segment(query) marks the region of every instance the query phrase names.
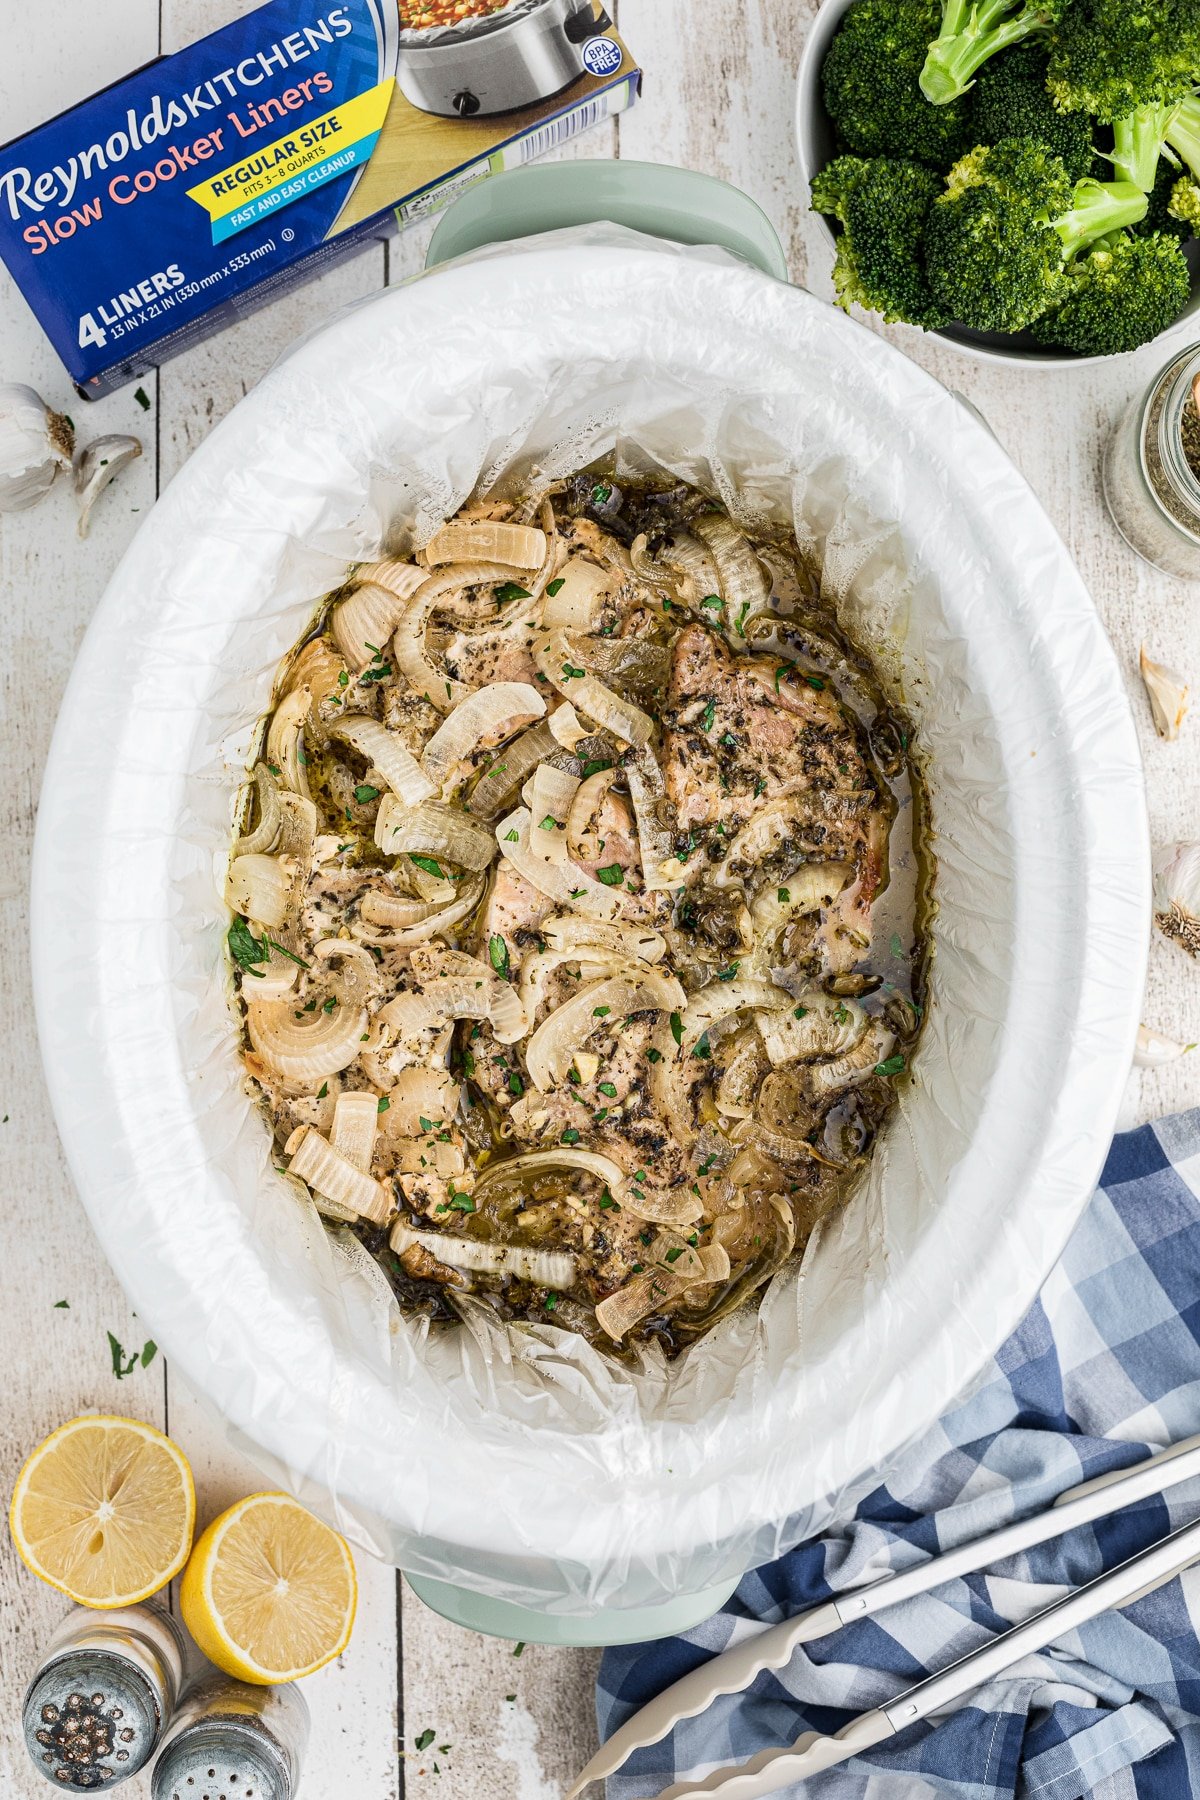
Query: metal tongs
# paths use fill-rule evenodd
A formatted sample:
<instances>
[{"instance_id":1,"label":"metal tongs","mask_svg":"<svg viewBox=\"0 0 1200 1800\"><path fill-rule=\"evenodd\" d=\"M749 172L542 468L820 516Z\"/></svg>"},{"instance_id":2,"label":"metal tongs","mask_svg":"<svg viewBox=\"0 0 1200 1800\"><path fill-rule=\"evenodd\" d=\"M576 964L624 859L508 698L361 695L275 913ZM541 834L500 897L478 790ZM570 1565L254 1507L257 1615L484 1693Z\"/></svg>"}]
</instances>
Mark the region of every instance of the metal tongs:
<instances>
[{"instance_id":1,"label":"metal tongs","mask_svg":"<svg viewBox=\"0 0 1200 1800\"><path fill-rule=\"evenodd\" d=\"M589 1784L615 1772L635 1750L662 1740L680 1720L700 1714L718 1697L745 1689L760 1671L784 1667L796 1646L831 1634L847 1623L869 1616L1200 1475L1200 1438L1197 1434L1129 1468L1104 1475L1061 1494L1049 1510L1011 1524L917 1566L842 1595L813 1610L766 1629L697 1668L662 1692L609 1738L576 1779L564 1800L575 1800ZM657 1800L718 1796L723 1800L758 1800L877 1745L923 1718L945 1710L1013 1664L1107 1610L1127 1605L1178 1575L1200 1558L1200 1519L1182 1528L897 1696L893 1702L855 1718L833 1737L807 1732L788 1748L769 1748L743 1763L724 1765L695 1781L680 1781L659 1793Z\"/></svg>"}]
</instances>

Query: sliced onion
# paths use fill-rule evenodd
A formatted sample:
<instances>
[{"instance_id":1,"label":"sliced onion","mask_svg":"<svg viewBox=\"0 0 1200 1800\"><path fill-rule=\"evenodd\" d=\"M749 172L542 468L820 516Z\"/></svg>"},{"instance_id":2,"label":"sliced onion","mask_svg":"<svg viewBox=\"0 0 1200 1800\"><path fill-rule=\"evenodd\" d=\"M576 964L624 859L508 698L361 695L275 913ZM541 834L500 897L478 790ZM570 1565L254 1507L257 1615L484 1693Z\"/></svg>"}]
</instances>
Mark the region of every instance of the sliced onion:
<instances>
[{"instance_id":1,"label":"sliced onion","mask_svg":"<svg viewBox=\"0 0 1200 1800\"><path fill-rule=\"evenodd\" d=\"M618 777L615 767L595 772L580 783L573 798L566 822L566 845L571 857L588 861L597 861L602 853L598 832L592 826Z\"/></svg>"},{"instance_id":2,"label":"sliced onion","mask_svg":"<svg viewBox=\"0 0 1200 1800\"><path fill-rule=\"evenodd\" d=\"M740 869L758 866L791 835L798 815L807 810L808 804L802 797L794 794L769 803L753 816L732 840L724 858L710 877L714 886L724 887L741 881Z\"/></svg>"},{"instance_id":3,"label":"sliced onion","mask_svg":"<svg viewBox=\"0 0 1200 1800\"><path fill-rule=\"evenodd\" d=\"M814 1099L820 1101L839 1091L858 1085L891 1055L895 1042L894 1035L878 1020L872 1020L869 1027L854 1046L845 1054L832 1061L810 1065L806 1072L807 1087Z\"/></svg>"},{"instance_id":4,"label":"sliced onion","mask_svg":"<svg viewBox=\"0 0 1200 1800\"><path fill-rule=\"evenodd\" d=\"M264 763L260 762L255 766L252 776L256 792L256 803L259 821L254 830L239 837L235 844L235 855L268 853L275 848L279 837L281 815L278 789Z\"/></svg>"},{"instance_id":5,"label":"sliced onion","mask_svg":"<svg viewBox=\"0 0 1200 1800\"><path fill-rule=\"evenodd\" d=\"M340 1008L356 1008L364 1005L379 993L382 981L377 962L361 944L341 937L331 937L317 942L313 948L314 960L330 970L329 985Z\"/></svg>"},{"instance_id":6,"label":"sliced onion","mask_svg":"<svg viewBox=\"0 0 1200 1800\"><path fill-rule=\"evenodd\" d=\"M587 632L592 630L612 583L612 572L578 555L568 560L563 568L554 594L546 594L542 602L541 619L544 626Z\"/></svg>"},{"instance_id":7,"label":"sliced onion","mask_svg":"<svg viewBox=\"0 0 1200 1800\"><path fill-rule=\"evenodd\" d=\"M581 786L579 778L549 762L541 762L532 777L530 799L531 817L530 846L533 854L545 862L563 864L568 862L568 823L574 799Z\"/></svg>"},{"instance_id":8,"label":"sliced onion","mask_svg":"<svg viewBox=\"0 0 1200 1800\"><path fill-rule=\"evenodd\" d=\"M546 712L545 701L531 684L518 682L496 682L476 691L460 701L432 737L421 756L425 774L441 789L462 764L468 763L485 740L496 742L509 735L529 719L540 719Z\"/></svg>"},{"instance_id":9,"label":"sliced onion","mask_svg":"<svg viewBox=\"0 0 1200 1800\"><path fill-rule=\"evenodd\" d=\"M857 1044L867 1026L867 1015L854 1000L833 998L820 990L801 994L796 1006L788 1009L759 1012L756 1016L764 1047L773 1068L795 1061L844 1056Z\"/></svg>"},{"instance_id":10,"label":"sliced onion","mask_svg":"<svg viewBox=\"0 0 1200 1800\"><path fill-rule=\"evenodd\" d=\"M701 604L704 598L719 594L720 578L715 563L705 546L695 537L683 532L677 534L659 551L659 561L674 576L678 594L684 604L695 610L702 610Z\"/></svg>"},{"instance_id":11,"label":"sliced onion","mask_svg":"<svg viewBox=\"0 0 1200 1800\"><path fill-rule=\"evenodd\" d=\"M428 572L403 563L370 565L359 572L360 587L333 609L330 623L335 642L351 668L359 675L381 653L404 615L408 599L428 578ZM397 573L384 579L384 571Z\"/></svg>"},{"instance_id":12,"label":"sliced onion","mask_svg":"<svg viewBox=\"0 0 1200 1800\"><path fill-rule=\"evenodd\" d=\"M251 853L234 856L229 865L225 893L227 903L232 910L269 929L280 929L289 916L300 867L294 858Z\"/></svg>"},{"instance_id":13,"label":"sliced onion","mask_svg":"<svg viewBox=\"0 0 1200 1800\"><path fill-rule=\"evenodd\" d=\"M495 833L501 852L521 877L564 909L590 913L603 919L612 919L621 907L619 892L595 881L574 863L568 862L562 865L548 863L535 856L530 848L531 816L527 808L518 808L497 824Z\"/></svg>"},{"instance_id":14,"label":"sliced onion","mask_svg":"<svg viewBox=\"0 0 1200 1800\"><path fill-rule=\"evenodd\" d=\"M525 1035L527 1025L517 992L497 976L491 968L476 959L453 952L441 952L440 972L423 976L419 990L403 992L380 1009L375 1018L376 1025L382 1024L405 1038L413 1038L426 1029L460 1018L489 1019L498 1042L512 1044Z\"/></svg>"},{"instance_id":15,"label":"sliced onion","mask_svg":"<svg viewBox=\"0 0 1200 1800\"><path fill-rule=\"evenodd\" d=\"M306 772L303 730L312 708L312 693L302 684L290 692L277 706L269 724L266 745L266 762L279 770L278 778L283 787L306 798L311 798Z\"/></svg>"},{"instance_id":16,"label":"sliced onion","mask_svg":"<svg viewBox=\"0 0 1200 1800\"><path fill-rule=\"evenodd\" d=\"M333 1149L363 1173L369 1174L371 1166L378 1127L378 1097L372 1092L344 1092L337 1096L330 1141Z\"/></svg>"},{"instance_id":17,"label":"sliced onion","mask_svg":"<svg viewBox=\"0 0 1200 1800\"><path fill-rule=\"evenodd\" d=\"M728 1279L730 1268L728 1254L718 1245L711 1245L696 1253L700 1274L692 1271L685 1277L659 1268L632 1277L624 1286L596 1307L596 1320L607 1336L618 1343L635 1324L678 1299L685 1289Z\"/></svg>"},{"instance_id":18,"label":"sliced onion","mask_svg":"<svg viewBox=\"0 0 1200 1800\"><path fill-rule=\"evenodd\" d=\"M578 654L564 629L555 627L534 644L533 655L538 668L545 678L581 712L627 743L646 744L652 736L654 723L651 717L633 703L624 699L586 671L574 673L581 668Z\"/></svg>"},{"instance_id":19,"label":"sliced onion","mask_svg":"<svg viewBox=\"0 0 1200 1800\"><path fill-rule=\"evenodd\" d=\"M607 975L628 970L630 960L622 953L593 946L580 948L552 949L527 954L522 961L519 992L526 1016L531 1027L543 1002L543 991L548 980L559 969L565 967L577 969L580 980L593 981ZM577 1051L574 1059L582 1079L587 1079L580 1064L581 1053Z\"/></svg>"},{"instance_id":20,"label":"sliced onion","mask_svg":"<svg viewBox=\"0 0 1200 1800\"><path fill-rule=\"evenodd\" d=\"M391 790L410 806L416 806L436 792L436 787L422 769L420 764L395 733L376 720L368 717L351 715L330 725L330 735L347 742L363 756Z\"/></svg>"},{"instance_id":21,"label":"sliced onion","mask_svg":"<svg viewBox=\"0 0 1200 1800\"><path fill-rule=\"evenodd\" d=\"M469 691L464 684L449 679L444 670L440 671L429 660L426 647L426 635L433 612L447 597L467 587L506 581L517 572L509 565L493 564L453 564L426 578L407 603L396 629L393 646L395 661L416 694L422 695L441 712L446 713L468 696Z\"/></svg>"},{"instance_id":22,"label":"sliced onion","mask_svg":"<svg viewBox=\"0 0 1200 1800\"><path fill-rule=\"evenodd\" d=\"M631 964L629 971L586 986L556 1010L533 1034L525 1050L529 1078L543 1093L565 1079L574 1055L598 1029L611 1030L619 1020L631 1014L651 1010L674 1012L685 1006L685 992L676 978L646 966L642 970Z\"/></svg>"},{"instance_id":23,"label":"sliced onion","mask_svg":"<svg viewBox=\"0 0 1200 1800\"><path fill-rule=\"evenodd\" d=\"M692 521L695 534L710 551L718 572L720 597L725 601L726 625L743 628L748 618L766 607L769 597L769 585L758 558L745 536L721 514L707 514Z\"/></svg>"},{"instance_id":24,"label":"sliced onion","mask_svg":"<svg viewBox=\"0 0 1200 1800\"><path fill-rule=\"evenodd\" d=\"M666 788L658 762L648 747L634 747L624 756L623 765L636 819L645 889L649 891L661 891L679 885L679 862L674 855L671 834L662 822L660 808L666 804Z\"/></svg>"},{"instance_id":25,"label":"sliced onion","mask_svg":"<svg viewBox=\"0 0 1200 1800\"><path fill-rule=\"evenodd\" d=\"M376 819L375 840L380 852L389 856L426 854L474 871L487 867L495 859L496 847L493 835L486 827L458 809L428 800L414 808L390 794L380 804Z\"/></svg>"},{"instance_id":26,"label":"sliced onion","mask_svg":"<svg viewBox=\"0 0 1200 1800\"><path fill-rule=\"evenodd\" d=\"M295 858L306 876L312 865L318 819L317 807L313 801L295 793L284 792L279 794L280 821L278 849L281 853Z\"/></svg>"},{"instance_id":27,"label":"sliced onion","mask_svg":"<svg viewBox=\"0 0 1200 1800\"><path fill-rule=\"evenodd\" d=\"M288 668L285 691L289 692L300 685L306 687L311 694L314 707L338 692L345 684L346 672L345 659L336 652L325 636L317 636L304 644ZM317 724L317 716L314 711L312 719Z\"/></svg>"},{"instance_id":28,"label":"sliced onion","mask_svg":"<svg viewBox=\"0 0 1200 1800\"><path fill-rule=\"evenodd\" d=\"M390 1235L390 1247L398 1254L417 1244L445 1266L480 1273L508 1276L557 1291L570 1291L577 1278L577 1263L574 1256L566 1252L550 1252L513 1244L505 1244L430 1230L417 1230L398 1220Z\"/></svg>"},{"instance_id":29,"label":"sliced onion","mask_svg":"<svg viewBox=\"0 0 1200 1800\"><path fill-rule=\"evenodd\" d=\"M850 865L838 863L808 863L800 865L781 885L767 886L750 907L754 944L753 961L755 968L767 968L771 963L776 942L792 920L818 912L835 900L853 873Z\"/></svg>"},{"instance_id":30,"label":"sliced onion","mask_svg":"<svg viewBox=\"0 0 1200 1800\"><path fill-rule=\"evenodd\" d=\"M288 1172L301 1178L310 1187L336 1204L381 1225L385 1223L392 1209L389 1197L382 1185L364 1172L310 1126L302 1126L290 1137L285 1151L290 1157Z\"/></svg>"},{"instance_id":31,"label":"sliced onion","mask_svg":"<svg viewBox=\"0 0 1200 1800\"><path fill-rule=\"evenodd\" d=\"M542 723L519 736L502 750L477 784L466 803L467 811L490 824L511 801L533 769L555 749L555 740L549 724Z\"/></svg>"},{"instance_id":32,"label":"sliced onion","mask_svg":"<svg viewBox=\"0 0 1200 1800\"><path fill-rule=\"evenodd\" d=\"M661 961L666 952L666 942L662 935L644 926L606 923L597 919L574 916L560 917L550 916L540 926L540 933L550 948L555 950L587 948L598 952L606 951L653 964Z\"/></svg>"},{"instance_id":33,"label":"sliced onion","mask_svg":"<svg viewBox=\"0 0 1200 1800\"><path fill-rule=\"evenodd\" d=\"M370 889L361 902L360 912L367 929L355 924L349 928L358 937L381 948L407 948L425 942L460 923L474 911L482 898L485 884L482 875L464 880L452 901L439 903L407 900L382 894L379 890ZM413 909L406 923L400 926L395 916L387 913L392 907L398 914L406 908ZM379 932L368 929L377 925L392 929Z\"/></svg>"},{"instance_id":34,"label":"sliced onion","mask_svg":"<svg viewBox=\"0 0 1200 1800\"><path fill-rule=\"evenodd\" d=\"M709 983L690 997L681 1013L681 1034L680 1055L687 1055L701 1037L730 1017L742 1012L785 1008L796 1004L788 992L772 983L752 978L736 978L731 981Z\"/></svg>"},{"instance_id":35,"label":"sliced onion","mask_svg":"<svg viewBox=\"0 0 1200 1800\"><path fill-rule=\"evenodd\" d=\"M328 1015L320 1007L314 1013L297 1015L297 1005L292 1000L262 1001L242 990L247 1002L247 1032L255 1052L269 1069L287 1081L297 1083L318 1082L347 1068L357 1055L367 1026L366 1008L336 1006Z\"/></svg>"},{"instance_id":36,"label":"sliced onion","mask_svg":"<svg viewBox=\"0 0 1200 1800\"><path fill-rule=\"evenodd\" d=\"M453 522L442 526L426 546L424 554L427 564L432 568L457 562L470 563L495 562L526 570L538 569L547 554L546 534L534 527L490 520Z\"/></svg>"},{"instance_id":37,"label":"sliced onion","mask_svg":"<svg viewBox=\"0 0 1200 1800\"><path fill-rule=\"evenodd\" d=\"M717 1111L725 1118L750 1118L753 1114L761 1083L770 1066L762 1039L754 1031L739 1045L723 1071L716 1096Z\"/></svg>"},{"instance_id":38,"label":"sliced onion","mask_svg":"<svg viewBox=\"0 0 1200 1800\"><path fill-rule=\"evenodd\" d=\"M479 1198L495 1180L508 1180L561 1168L579 1169L593 1176L624 1204L625 1175L614 1159L602 1153L569 1146L555 1146L542 1150L525 1152L503 1161L490 1164L478 1178L474 1192Z\"/></svg>"},{"instance_id":39,"label":"sliced onion","mask_svg":"<svg viewBox=\"0 0 1200 1800\"><path fill-rule=\"evenodd\" d=\"M300 962L282 953L274 945L270 945L268 959L263 963L242 971L243 984L252 983L246 990L247 1003L252 998L257 1003L284 998L294 988L301 972Z\"/></svg>"},{"instance_id":40,"label":"sliced onion","mask_svg":"<svg viewBox=\"0 0 1200 1800\"><path fill-rule=\"evenodd\" d=\"M563 748L570 752L574 752L581 741L594 734L580 722L572 704L564 701L549 714L548 721L549 728L556 742Z\"/></svg>"}]
</instances>

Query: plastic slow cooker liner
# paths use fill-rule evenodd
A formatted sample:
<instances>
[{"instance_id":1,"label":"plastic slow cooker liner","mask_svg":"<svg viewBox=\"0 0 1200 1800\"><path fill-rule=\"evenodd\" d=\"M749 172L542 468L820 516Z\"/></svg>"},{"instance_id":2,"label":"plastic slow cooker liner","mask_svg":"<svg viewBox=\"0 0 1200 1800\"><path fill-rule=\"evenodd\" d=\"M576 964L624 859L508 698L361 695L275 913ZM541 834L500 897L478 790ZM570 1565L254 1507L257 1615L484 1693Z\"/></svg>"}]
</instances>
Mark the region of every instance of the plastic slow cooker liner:
<instances>
[{"instance_id":1,"label":"plastic slow cooker liner","mask_svg":"<svg viewBox=\"0 0 1200 1800\"><path fill-rule=\"evenodd\" d=\"M1108 641L1063 546L988 430L921 370L841 314L714 251L678 248L614 228L588 227L481 253L355 309L306 340L211 434L145 522L107 591L72 676L46 777L35 862L35 968L39 1020L58 1121L86 1208L145 1326L251 1453L361 1545L409 1569L553 1612L645 1605L727 1581L848 1509L865 1480L972 1380L1038 1291L1095 1181L1128 1065L1142 987L1149 900L1147 828L1134 730ZM654 1352L626 1368L551 1324L508 1329L480 1316L444 1333L399 1315L379 1270L347 1235L331 1236L276 1172L265 1124L242 1089L219 889L234 800L277 664L352 560L411 549L472 493L571 471L615 450L623 470L662 470L717 492L741 518L793 522L851 630L870 645L913 716L930 776L939 871L931 1004L915 1067L862 1190L765 1294L670 1366Z\"/></svg>"}]
</instances>

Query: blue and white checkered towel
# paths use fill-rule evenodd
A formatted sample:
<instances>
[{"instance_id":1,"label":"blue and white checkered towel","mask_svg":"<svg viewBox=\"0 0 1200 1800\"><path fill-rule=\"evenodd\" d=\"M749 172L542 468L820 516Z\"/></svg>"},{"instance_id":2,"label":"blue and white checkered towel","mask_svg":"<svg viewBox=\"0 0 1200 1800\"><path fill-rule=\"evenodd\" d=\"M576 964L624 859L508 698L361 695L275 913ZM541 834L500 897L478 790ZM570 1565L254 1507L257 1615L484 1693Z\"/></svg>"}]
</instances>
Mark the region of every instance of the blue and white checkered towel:
<instances>
[{"instance_id":1,"label":"blue and white checkered towel","mask_svg":"<svg viewBox=\"0 0 1200 1800\"><path fill-rule=\"evenodd\" d=\"M912 1448L845 1526L746 1576L722 1613L683 1637L606 1651L598 1680L598 1714L603 1738L663 1687L761 1624L775 1622L1039 1510L1073 1485L1200 1431L1200 1114L1199 1110L1117 1137L1090 1205L1035 1305L997 1355L978 1388ZM921 1724L849 1763L785 1790L817 1800L1008 1800L1135 1800L1189 1800L1200 1795L1200 1566L1119 1612L1103 1615L979 1690L942 1722ZM722 1699L657 1745L639 1752L609 1781L608 1800L641 1800L670 1784L815 1730L829 1733L1200 1514L1200 1482L1193 1482L799 1649L785 1670L760 1675L748 1691Z\"/></svg>"}]
</instances>

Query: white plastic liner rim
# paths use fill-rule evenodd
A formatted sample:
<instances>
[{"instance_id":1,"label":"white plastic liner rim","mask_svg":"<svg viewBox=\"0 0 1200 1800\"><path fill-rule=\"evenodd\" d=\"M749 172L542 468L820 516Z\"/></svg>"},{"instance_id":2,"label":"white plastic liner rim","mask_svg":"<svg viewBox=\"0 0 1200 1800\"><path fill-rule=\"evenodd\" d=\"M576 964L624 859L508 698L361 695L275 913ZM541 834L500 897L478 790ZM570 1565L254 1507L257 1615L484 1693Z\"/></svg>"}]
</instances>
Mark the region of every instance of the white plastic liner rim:
<instances>
[{"instance_id":1,"label":"white plastic liner rim","mask_svg":"<svg viewBox=\"0 0 1200 1800\"><path fill-rule=\"evenodd\" d=\"M920 369L845 317L724 257L595 228L480 256L385 294L308 340L214 431L149 517L114 578L80 653L51 750L35 847L33 956L39 1028L56 1115L80 1194L131 1300L175 1365L312 1502L330 1488L342 1528L408 1567L567 1611L604 1601L644 1604L775 1554L942 1410L1014 1326L1055 1260L1099 1172L1137 1029L1149 911L1149 842L1136 740L1114 660L1091 601L1042 511L991 435ZM197 1024L175 991L179 944L219 938L219 922L186 906L210 851L176 827L194 782L192 729L222 677L228 618L243 608L264 673L296 634L297 608L335 583L348 560L377 551L415 481L388 435L400 411L413 431L442 432L454 492L428 496L431 522L473 487L479 466L457 450L479 408L504 416L507 384L573 355L597 386L597 442L605 440L604 372L648 349L661 361L709 392L758 393L767 412L826 366L845 411L841 448L877 519L897 517L917 545L932 543L961 512L1001 612L988 651L1025 675L995 706L1009 816L979 793L988 832L1018 831L1011 919L997 900L997 939L1009 928L1022 951L982 1120L951 1179L979 1232L973 1264L931 1226L930 1256L947 1253L946 1318L891 1342L887 1315L921 1271L890 1270L857 1335L812 1336L805 1384L757 1391L753 1428L710 1414L712 1464L695 1469L695 1428L681 1420L682 1393L646 1428L630 1409L594 1443L557 1444L552 1465L506 1468L503 1494L492 1487L496 1447L437 1402L436 1381L402 1414L385 1380L387 1343L364 1338L353 1285L299 1296L275 1259L279 1194L269 1183L249 1213L237 1207L193 1120L208 1123L204 1078L185 1068L179 1038ZM1051 785L1035 765L1053 760L1078 787L1078 855L1052 863L1044 832ZM248 543L273 537L284 592L266 603L246 591ZM920 484L902 480L878 442L883 417L899 420L923 459ZM825 1236L883 1254L853 1208ZM986 957L990 946L955 942L954 920L942 920L938 959ZM261 1367L263 1344L287 1344L288 1390ZM1063 918L1019 878L1051 870ZM479 1372L479 1392L521 1378L521 1365ZM363 1418L376 1422L370 1458L350 1438ZM330 1366L329 1332L341 1330L355 1348ZM802 1468L788 1447L806 1434L819 1452ZM943 842L945 872L979 846ZM935 1078L935 1058L922 1052L913 1086ZM220 1030L219 1011L199 1028L214 1055ZM212 1278L213 1243L237 1293ZM260 449L273 430L281 449L269 468ZM184 603L200 584L213 600L201 611ZM739 1445L733 1463L719 1455L723 1434ZM463 321L482 318L488 335L464 335ZM306 455L287 439L303 420ZM693 1463L686 1491L673 1471Z\"/></svg>"}]
</instances>

